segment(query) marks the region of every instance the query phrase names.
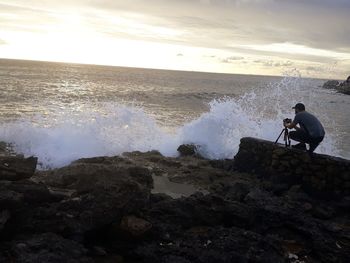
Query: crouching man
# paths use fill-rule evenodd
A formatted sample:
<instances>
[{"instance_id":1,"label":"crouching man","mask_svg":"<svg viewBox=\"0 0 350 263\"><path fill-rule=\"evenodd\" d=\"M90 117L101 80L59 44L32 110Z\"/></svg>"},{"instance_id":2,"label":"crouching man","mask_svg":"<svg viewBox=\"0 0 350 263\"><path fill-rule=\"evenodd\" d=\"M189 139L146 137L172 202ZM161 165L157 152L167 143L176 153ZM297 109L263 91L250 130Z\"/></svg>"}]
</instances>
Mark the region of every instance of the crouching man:
<instances>
[{"instance_id":1,"label":"crouching man","mask_svg":"<svg viewBox=\"0 0 350 263\"><path fill-rule=\"evenodd\" d=\"M291 147L299 149L306 150L306 144L309 144L309 149L308 151L311 155L318 146L322 141L325 135L325 132L323 127L319 120L313 115L306 111L305 110L305 106L301 103L297 103L293 108L296 114L294 120L290 123L284 122L284 126L289 129L295 129L295 131L288 132L290 139L294 140L299 142L299 143Z\"/></svg>"}]
</instances>

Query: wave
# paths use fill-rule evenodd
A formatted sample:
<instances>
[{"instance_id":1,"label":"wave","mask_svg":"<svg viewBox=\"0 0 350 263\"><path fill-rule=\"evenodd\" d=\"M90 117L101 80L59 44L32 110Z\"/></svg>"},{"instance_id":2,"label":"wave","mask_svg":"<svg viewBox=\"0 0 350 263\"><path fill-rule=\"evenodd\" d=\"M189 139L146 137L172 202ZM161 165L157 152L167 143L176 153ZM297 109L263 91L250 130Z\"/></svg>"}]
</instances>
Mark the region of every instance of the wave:
<instances>
[{"instance_id":1,"label":"wave","mask_svg":"<svg viewBox=\"0 0 350 263\"><path fill-rule=\"evenodd\" d=\"M245 94L239 98L225 97L212 100L209 104L209 111L204 113L200 117L185 124L171 132L157 123L154 117L146 113L142 107L133 105L129 106L115 103L107 103L100 105L99 111L82 107L78 112L65 111L58 118L48 119L41 116L37 116L30 119L21 119L14 122L2 124L0 128L0 140L12 143L16 151L28 156L33 155L38 157L40 165L43 169L60 167L68 164L74 160L85 157L118 155L124 152L157 150L166 156L177 156L177 146L186 143L194 143L198 145L201 154L208 158L216 159L233 158L238 150L240 138L250 136L275 141L282 129L282 120L287 117L292 118L292 106L297 102L302 101L311 108L318 107L314 93L303 79L292 76ZM334 155L340 154L335 145L338 138L332 134L328 134L325 140L316 151ZM321 119L328 125L332 125L325 114Z\"/></svg>"}]
</instances>

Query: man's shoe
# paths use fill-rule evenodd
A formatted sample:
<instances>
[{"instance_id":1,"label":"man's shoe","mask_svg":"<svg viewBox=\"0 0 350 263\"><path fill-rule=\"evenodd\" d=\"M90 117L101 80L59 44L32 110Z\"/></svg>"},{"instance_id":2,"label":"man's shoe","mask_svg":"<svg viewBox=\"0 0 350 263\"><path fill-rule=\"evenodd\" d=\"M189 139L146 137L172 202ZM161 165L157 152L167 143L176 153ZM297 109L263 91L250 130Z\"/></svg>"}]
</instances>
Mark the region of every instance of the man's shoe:
<instances>
[{"instance_id":1,"label":"man's shoe","mask_svg":"<svg viewBox=\"0 0 350 263\"><path fill-rule=\"evenodd\" d=\"M299 143L295 145L292 145L292 148L302 150L306 150L306 144L304 143Z\"/></svg>"}]
</instances>

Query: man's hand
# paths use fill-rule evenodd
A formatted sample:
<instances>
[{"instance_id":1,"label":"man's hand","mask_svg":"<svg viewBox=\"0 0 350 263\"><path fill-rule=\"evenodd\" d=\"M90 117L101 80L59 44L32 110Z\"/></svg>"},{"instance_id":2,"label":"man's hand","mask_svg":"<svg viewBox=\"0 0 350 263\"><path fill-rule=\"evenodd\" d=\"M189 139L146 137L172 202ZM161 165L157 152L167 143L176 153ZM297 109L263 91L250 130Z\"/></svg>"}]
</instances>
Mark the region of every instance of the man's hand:
<instances>
[{"instance_id":1,"label":"man's hand","mask_svg":"<svg viewBox=\"0 0 350 263\"><path fill-rule=\"evenodd\" d=\"M294 122L288 123L289 122L285 122L283 123L285 128L291 129L296 128L296 124Z\"/></svg>"}]
</instances>

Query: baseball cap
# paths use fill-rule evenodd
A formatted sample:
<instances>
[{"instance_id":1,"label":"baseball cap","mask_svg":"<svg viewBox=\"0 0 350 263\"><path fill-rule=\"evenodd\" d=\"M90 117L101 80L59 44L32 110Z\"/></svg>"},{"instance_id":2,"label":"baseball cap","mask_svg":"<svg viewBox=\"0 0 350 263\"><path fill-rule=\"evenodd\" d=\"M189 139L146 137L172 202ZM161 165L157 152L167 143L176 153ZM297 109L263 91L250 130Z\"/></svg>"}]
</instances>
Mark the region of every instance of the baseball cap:
<instances>
[{"instance_id":1,"label":"baseball cap","mask_svg":"<svg viewBox=\"0 0 350 263\"><path fill-rule=\"evenodd\" d=\"M298 103L291 109L305 110L305 105L302 103Z\"/></svg>"}]
</instances>

